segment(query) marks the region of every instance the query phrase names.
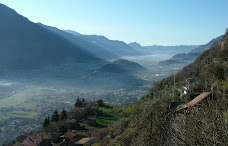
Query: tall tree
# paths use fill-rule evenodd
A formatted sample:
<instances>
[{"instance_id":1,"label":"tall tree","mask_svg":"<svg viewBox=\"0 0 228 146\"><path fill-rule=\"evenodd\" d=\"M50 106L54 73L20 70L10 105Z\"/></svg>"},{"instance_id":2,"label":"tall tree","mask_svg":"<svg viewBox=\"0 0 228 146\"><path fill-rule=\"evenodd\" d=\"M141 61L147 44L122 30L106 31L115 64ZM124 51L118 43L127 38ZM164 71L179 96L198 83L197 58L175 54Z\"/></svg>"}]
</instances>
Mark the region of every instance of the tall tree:
<instances>
[{"instance_id":1,"label":"tall tree","mask_svg":"<svg viewBox=\"0 0 228 146\"><path fill-rule=\"evenodd\" d=\"M82 100L81 102L79 98L78 98L75 104L75 107L81 107L82 105Z\"/></svg>"},{"instance_id":2,"label":"tall tree","mask_svg":"<svg viewBox=\"0 0 228 146\"><path fill-rule=\"evenodd\" d=\"M45 128L48 124L47 118L45 117L43 124L43 128Z\"/></svg>"},{"instance_id":3,"label":"tall tree","mask_svg":"<svg viewBox=\"0 0 228 146\"><path fill-rule=\"evenodd\" d=\"M60 120L63 120L67 118L67 113L65 109L63 109L60 115Z\"/></svg>"},{"instance_id":4,"label":"tall tree","mask_svg":"<svg viewBox=\"0 0 228 146\"><path fill-rule=\"evenodd\" d=\"M48 126L50 123L50 117L48 113L47 122Z\"/></svg>"},{"instance_id":5,"label":"tall tree","mask_svg":"<svg viewBox=\"0 0 228 146\"><path fill-rule=\"evenodd\" d=\"M57 109L56 109L53 114L52 117L51 121L54 122L58 122L59 118L59 115Z\"/></svg>"}]
</instances>

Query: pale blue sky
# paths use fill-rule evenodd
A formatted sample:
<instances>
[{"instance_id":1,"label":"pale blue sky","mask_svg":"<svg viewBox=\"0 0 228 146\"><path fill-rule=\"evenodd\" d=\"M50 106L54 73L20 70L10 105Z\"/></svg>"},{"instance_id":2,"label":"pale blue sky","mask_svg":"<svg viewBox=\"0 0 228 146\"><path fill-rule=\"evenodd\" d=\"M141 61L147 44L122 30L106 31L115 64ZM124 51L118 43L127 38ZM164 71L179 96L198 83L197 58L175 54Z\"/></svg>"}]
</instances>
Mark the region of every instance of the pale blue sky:
<instances>
[{"instance_id":1,"label":"pale blue sky","mask_svg":"<svg viewBox=\"0 0 228 146\"><path fill-rule=\"evenodd\" d=\"M40 22L44 24L57 27L61 29L67 29L76 31L83 34L94 34L103 35L114 40L121 40L127 42L127 43L136 41L143 45L181 45L204 44L213 38L223 34L228 26L228 0L0 0L0 2L16 10L20 14L35 22Z\"/></svg>"}]
</instances>

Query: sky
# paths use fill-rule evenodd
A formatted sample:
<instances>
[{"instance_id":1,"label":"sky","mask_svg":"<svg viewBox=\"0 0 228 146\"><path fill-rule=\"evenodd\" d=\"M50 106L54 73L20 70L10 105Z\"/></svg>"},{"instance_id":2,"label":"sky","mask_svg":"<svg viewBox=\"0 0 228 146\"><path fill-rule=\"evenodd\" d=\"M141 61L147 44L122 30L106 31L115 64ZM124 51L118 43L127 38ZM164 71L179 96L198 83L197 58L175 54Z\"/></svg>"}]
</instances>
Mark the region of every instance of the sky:
<instances>
[{"instance_id":1,"label":"sky","mask_svg":"<svg viewBox=\"0 0 228 146\"><path fill-rule=\"evenodd\" d=\"M106 36L108 39L125 41L126 43L137 42L144 46L153 45L200 45L205 44L213 38L217 37L225 33L226 28L228 28L228 1L226 0L0 0L1 3L15 10L20 14L26 17L33 22L40 22L47 25L56 27L63 30L73 30L83 34L94 34Z\"/></svg>"}]
</instances>

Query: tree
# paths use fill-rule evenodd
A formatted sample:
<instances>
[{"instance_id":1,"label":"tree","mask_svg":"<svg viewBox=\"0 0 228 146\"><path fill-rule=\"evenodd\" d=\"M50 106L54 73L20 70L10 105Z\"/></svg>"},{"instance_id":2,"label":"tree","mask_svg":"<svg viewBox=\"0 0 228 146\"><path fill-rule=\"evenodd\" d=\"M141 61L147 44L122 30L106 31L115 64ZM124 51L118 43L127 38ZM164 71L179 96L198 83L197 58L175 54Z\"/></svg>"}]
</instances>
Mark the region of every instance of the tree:
<instances>
[{"instance_id":1,"label":"tree","mask_svg":"<svg viewBox=\"0 0 228 146\"><path fill-rule=\"evenodd\" d=\"M81 102L79 98L78 98L75 104L75 107L81 107L82 105L82 100Z\"/></svg>"},{"instance_id":2,"label":"tree","mask_svg":"<svg viewBox=\"0 0 228 146\"><path fill-rule=\"evenodd\" d=\"M48 114L48 117L45 117L43 125L43 129L44 128L50 124L50 118Z\"/></svg>"},{"instance_id":3,"label":"tree","mask_svg":"<svg viewBox=\"0 0 228 146\"><path fill-rule=\"evenodd\" d=\"M67 118L67 113L65 109L63 109L60 115L60 120L63 120Z\"/></svg>"},{"instance_id":4,"label":"tree","mask_svg":"<svg viewBox=\"0 0 228 146\"><path fill-rule=\"evenodd\" d=\"M64 134L66 131L67 133L67 128L65 126L61 125L59 125L58 129L60 130L58 131Z\"/></svg>"},{"instance_id":5,"label":"tree","mask_svg":"<svg viewBox=\"0 0 228 146\"><path fill-rule=\"evenodd\" d=\"M100 99L96 102L99 104L97 105L101 107L105 104L103 104L103 101L104 100Z\"/></svg>"},{"instance_id":6,"label":"tree","mask_svg":"<svg viewBox=\"0 0 228 146\"><path fill-rule=\"evenodd\" d=\"M50 123L50 117L48 113L47 122L49 126Z\"/></svg>"},{"instance_id":7,"label":"tree","mask_svg":"<svg viewBox=\"0 0 228 146\"><path fill-rule=\"evenodd\" d=\"M52 117L51 121L54 122L58 122L59 118L59 115L57 109L56 109L53 114Z\"/></svg>"},{"instance_id":8,"label":"tree","mask_svg":"<svg viewBox=\"0 0 228 146\"><path fill-rule=\"evenodd\" d=\"M86 99L82 98L82 102L85 102L85 100Z\"/></svg>"},{"instance_id":9,"label":"tree","mask_svg":"<svg viewBox=\"0 0 228 146\"><path fill-rule=\"evenodd\" d=\"M44 128L48 125L46 116L43 123L43 128Z\"/></svg>"}]
</instances>

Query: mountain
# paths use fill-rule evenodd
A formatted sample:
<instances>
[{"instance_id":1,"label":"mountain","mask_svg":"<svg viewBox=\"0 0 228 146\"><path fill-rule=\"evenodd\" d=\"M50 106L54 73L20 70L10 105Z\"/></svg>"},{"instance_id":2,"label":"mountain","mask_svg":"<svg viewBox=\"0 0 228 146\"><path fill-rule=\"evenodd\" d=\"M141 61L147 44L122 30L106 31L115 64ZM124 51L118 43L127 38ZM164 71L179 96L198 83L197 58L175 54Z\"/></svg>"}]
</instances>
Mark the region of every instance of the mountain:
<instances>
[{"instance_id":1,"label":"mountain","mask_svg":"<svg viewBox=\"0 0 228 146\"><path fill-rule=\"evenodd\" d=\"M152 46L142 46L147 50L145 51L150 52L154 54L159 54L157 55L161 54L174 55L181 53L188 53L192 50L200 46L196 45L188 45L172 46L164 46L154 45Z\"/></svg>"},{"instance_id":2,"label":"mountain","mask_svg":"<svg viewBox=\"0 0 228 146\"><path fill-rule=\"evenodd\" d=\"M113 61L112 63L108 64L105 65L98 70L98 72L105 72L120 73L128 73L135 74L140 71L144 71L147 69L145 68L139 64L137 63L122 59L118 59L120 60Z\"/></svg>"},{"instance_id":3,"label":"mountain","mask_svg":"<svg viewBox=\"0 0 228 146\"><path fill-rule=\"evenodd\" d=\"M140 44L136 42L131 42L133 43L129 43L128 45L133 48L136 49L144 49Z\"/></svg>"},{"instance_id":4,"label":"mountain","mask_svg":"<svg viewBox=\"0 0 228 146\"><path fill-rule=\"evenodd\" d=\"M141 73L142 73L148 69L145 68L137 63L122 59L118 59L120 60L117 60L105 65L99 69L88 76L87 80L91 83L97 87L107 88L111 89L122 88L135 88L139 86L142 86L149 83L146 81L137 76Z\"/></svg>"},{"instance_id":5,"label":"mountain","mask_svg":"<svg viewBox=\"0 0 228 146\"><path fill-rule=\"evenodd\" d=\"M116 40L110 40L104 36L94 35L75 35L82 39L93 44L94 45L104 48L108 51L119 56L136 56L141 54L135 49L126 44L125 42ZM68 30L67 32L69 32ZM73 32L72 34L74 34Z\"/></svg>"},{"instance_id":6,"label":"mountain","mask_svg":"<svg viewBox=\"0 0 228 146\"><path fill-rule=\"evenodd\" d=\"M200 46L195 49L194 48L191 52L190 50L190 53L197 53L201 54L207 50L213 45L219 41L223 39L223 35L222 35L218 37L213 39L209 42L207 44Z\"/></svg>"},{"instance_id":7,"label":"mountain","mask_svg":"<svg viewBox=\"0 0 228 146\"><path fill-rule=\"evenodd\" d=\"M76 36L78 35L82 35L81 34L75 31L69 30L62 30L68 33L72 34Z\"/></svg>"},{"instance_id":8,"label":"mountain","mask_svg":"<svg viewBox=\"0 0 228 146\"><path fill-rule=\"evenodd\" d=\"M192 62L205 51L208 49L223 38L223 36L223 35L216 38L211 40L211 41L204 45L198 47L190 51L189 53L185 54L185 53L174 55L171 59L160 62L161 65L177 64L181 63L188 64Z\"/></svg>"},{"instance_id":9,"label":"mountain","mask_svg":"<svg viewBox=\"0 0 228 146\"><path fill-rule=\"evenodd\" d=\"M159 62L161 65L177 64L183 63L186 64L193 62L200 54L198 53L186 53L188 54L183 53L182 54L178 54L173 56L171 59Z\"/></svg>"},{"instance_id":10,"label":"mountain","mask_svg":"<svg viewBox=\"0 0 228 146\"><path fill-rule=\"evenodd\" d=\"M78 33L74 31L66 30L68 31L63 31L55 27L53 27L41 24L42 23L39 23L37 24L51 31L64 38L74 45L74 46L79 47L82 49L87 51L96 56L100 58L109 59L115 59L119 57L115 54L109 51L101 46L96 45L92 43L81 38L79 37L82 36Z\"/></svg>"},{"instance_id":11,"label":"mountain","mask_svg":"<svg viewBox=\"0 0 228 146\"><path fill-rule=\"evenodd\" d=\"M26 67L43 66L55 64L71 63L80 62L90 62L92 61L105 62L104 60L97 57L88 52L81 49L80 46L76 46L74 45L64 38L30 21L26 18L20 15L13 10L4 5L0 4L0 50L0 68L6 68L4 69L19 67Z\"/></svg>"}]
</instances>

